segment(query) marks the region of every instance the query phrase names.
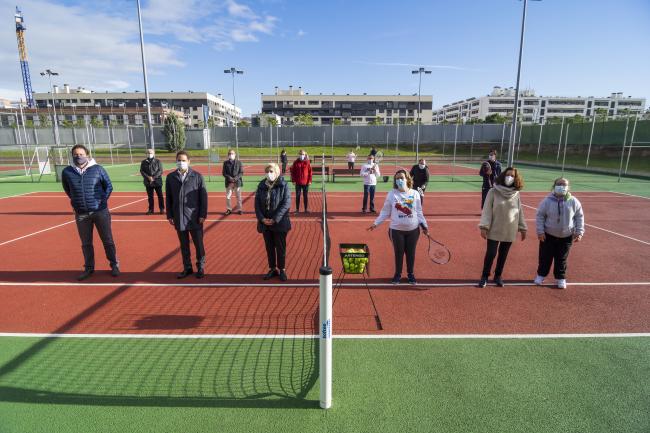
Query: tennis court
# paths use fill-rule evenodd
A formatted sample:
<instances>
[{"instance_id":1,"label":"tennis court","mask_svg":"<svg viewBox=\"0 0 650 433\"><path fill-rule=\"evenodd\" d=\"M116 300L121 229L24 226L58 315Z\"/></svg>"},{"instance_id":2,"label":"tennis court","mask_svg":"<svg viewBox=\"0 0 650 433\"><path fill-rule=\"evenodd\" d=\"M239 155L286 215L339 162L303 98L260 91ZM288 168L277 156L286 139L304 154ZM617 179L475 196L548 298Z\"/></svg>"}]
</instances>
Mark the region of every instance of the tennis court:
<instances>
[{"instance_id":1,"label":"tennis court","mask_svg":"<svg viewBox=\"0 0 650 433\"><path fill-rule=\"evenodd\" d=\"M211 191L205 238L207 260L204 280L174 278L181 267L176 234L162 215L145 216L146 195L136 189L121 192L119 182L111 199L114 235L123 274L112 279L96 238L97 272L88 282L74 282L83 260L67 197L61 192L32 192L0 199L0 335L0 431L100 431L199 431L208 425L221 432L284 429L288 431L432 431L432 425L442 431L647 431L650 423L647 413L649 390L650 290L650 198L601 190L587 178L576 194L586 211L587 236L571 250L568 290L532 285L537 263L537 242L533 237L513 245L505 272L506 287L476 288L485 246L476 228L480 215L480 195L464 182L432 184L423 206L433 236L452 250L452 262L441 266L429 261L424 240L420 240L416 262L417 286L388 284L393 272L393 254L386 227L369 233L374 216L360 213L361 193L342 188L327 192L327 218L333 249L330 260L336 277L342 268L336 247L345 242L366 243L371 252L368 288L359 276L348 275L334 294L334 408L326 414L318 409L318 276L323 252L322 219L323 194L310 192L310 213L293 215L287 255L288 283L262 281L266 268L263 240L257 232L251 192L244 193L244 215L223 216L224 193ZM545 182L523 193L527 223L532 235L535 209L551 179L546 172L531 170L529 178ZM377 192L378 209L386 192Z\"/></svg>"}]
</instances>

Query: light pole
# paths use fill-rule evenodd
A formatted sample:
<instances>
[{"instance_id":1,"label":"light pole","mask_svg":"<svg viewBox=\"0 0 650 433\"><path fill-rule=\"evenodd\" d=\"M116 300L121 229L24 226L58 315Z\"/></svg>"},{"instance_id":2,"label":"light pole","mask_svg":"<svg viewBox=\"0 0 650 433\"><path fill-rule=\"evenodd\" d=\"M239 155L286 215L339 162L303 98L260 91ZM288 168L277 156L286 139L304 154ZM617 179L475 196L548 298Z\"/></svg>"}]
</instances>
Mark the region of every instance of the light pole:
<instances>
[{"instance_id":1,"label":"light pole","mask_svg":"<svg viewBox=\"0 0 650 433\"><path fill-rule=\"evenodd\" d=\"M412 74L419 74L418 97L418 110L417 127L416 150L416 161L419 161L419 144L420 134L421 112L421 82L422 74L431 74L433 71L427 70L423 67L421 67L417 70L412 70Z\"/></svg>"},{"instance_id":2,"label":"light pole","mask_svg":"<svg viewBox=\"0 0 650 433\"><path fill-rule=\"evenodd\" d=\"M523 8L520 39L517 76L516 83L514 105L512 124L510 131L508 154L508 167L512 167L514 160L514 146L515 144L517 124L519 94L520 76L524 41L525 25L527 5L528 0L523 0ZM533 0L537 2L542 0Z\"/></svg>"},{"instance_id":3,"label":"light pole","mask_svg":"<svg viewBox=\"0 0 650 433\"><path fill-rule=\"evenodd\" d=\"M141 0L137 0L137 7L140 39L141 55L144 84L145 95L147 110L150 144L150 148L155 149L154 142L153 125L151 112L149 98L147 75L145 56L141 14L140 1Z\"/></svg>"},{"instance_id":4,"label":"light pole","mask_svg":"<svg viewBox=\"0 0 650 433\"><path fill-rule=\"evenodd\" d=\"M59 74L49 69L44 70L46 71L40 73L41 77L47 75L49 79L50 90L52 94L53 119L53 130L55 145L60 146L59 140L58 125L54 95L54 91L52 83L52 76L58 76Z\"/></svg>"},{"instance_id":5,"label":"light pole","mask_svg":"<svg viewBox=\"0 0 650 433\"><path fill-rule=\"evenodd\" d=\"M245 72L242 70L237 70L234 66L229 69L224 70L224 73L231 74L232 78L232 82L233 104L233 109L234 115L236 118L236 106L235 83L235 75L237 74L241 75ZM237 155L239 158L238 139L238 128L237 121L235 118L235 135L236 149Z\"/></svg>"}]
</instances>

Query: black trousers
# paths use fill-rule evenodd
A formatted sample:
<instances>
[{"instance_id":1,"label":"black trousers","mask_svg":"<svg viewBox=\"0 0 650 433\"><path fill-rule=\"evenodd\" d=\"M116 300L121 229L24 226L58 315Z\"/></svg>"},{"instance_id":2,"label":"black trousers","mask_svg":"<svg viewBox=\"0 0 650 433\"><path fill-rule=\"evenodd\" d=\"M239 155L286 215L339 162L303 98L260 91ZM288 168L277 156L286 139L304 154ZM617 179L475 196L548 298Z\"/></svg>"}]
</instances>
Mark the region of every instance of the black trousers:
<instances>
[{"instance_id":1,"label":"black trousers","mask_svg":"<svg viewBox=\"0 0 650 433\"><path fill-rule=\"evenodd\" d=\"M540 276L546 277L550 270L551 264L554 264L553 270L555 279L565 279L566 275L567 260L573 241L572 236L561 238L555 237L546 233L544 242L540 242L539 247L539 263L537 273Z\"/></svg>"},{"instance_id":2,"label":"black trousers","mask_svg":"<svg viewBox=\"0 0 650 433\"><path fill-rule=\"evenodd\" d=\"M481 205L481 209L483 209L485 200L488 193L491 188L489 187L482 187L482 194Z\"/></svg>"},{"instance_id":3,"label":"black trousers","mask_svg":"<svg viewBox=\"0 0 650 433\"><path fill-rule=\"evenodd\" d=\"M296 184L295 189L296 187L296 210L300 210L301 195L301 191L304 199L304 210L307 211L308 209L308 195L309 185L300 185Z\"/></svg>"},{"instance_id":4,"label":"black trousers","mask_svg":"<svg viewBox=\"0 0 650 433\"><path fill-rule=\"evenodd\" d=\"M285 269L286 263L286 242L287 232L279 232L266 230L262 232L263 234L267 256L269 269Z\"/></svg>"},{"instance_id":5,"label":"black trousers","mask_svg":"<svg viewBox=\"0 0 650 433\"><path fill-rule=\"evenodd\" d=\"M348 169L353 170L354 168L354 164L356 163L352 162L348 162Z\"/></svg>"},{"instance_id":6,"label":"black trousers","mask_svg":"<svg viewBox=\"0 0 650 433\"><path fill-rule=\"evenodd\" d=\"M374 211L375 210L374 199L376 186L374 185L364 185L364 189L363 200L362 210L367 210L368 198L370 202L369 204L371 206L369 207L370 211Z\"/></svg>"},{"instance_id":7,"label":"black trousers","mask_svg":"<svg viewBox=\"0 0 650 433\"><path fill-rule=\"evenodd\" d=\"M513 242L501 242L487 239L487 249L485 254L483 271L482 272L482 278L486 279L489 277L493 262L498 253L497 261L494 273L494 278L501 277L507 258L509 250Z\"/></svg>"},{"instance_id":8,"label":"black trousers","mask_svg":"<svg viewBox=\"0 0 650 433\"><path fill-rule=\"evenodd\" d=\"M112 237L111 220L111 216L108 209L84 214L79 213L75 214L75 219L80 239L82 243L82 250L84 258L84 265L86 269L94 269L95 265L93 238L93 232L95 226L103 244L106 256L111 266L112 267L119 264L116 255L116 248Z\"/></svg>"},{"instance_id":9,"label":"black trousers","mask_svg":"<svg viewBox=\"0 0 650 433\"><path fill-rule=\"evenodd\" d=\"M392 229L389 230L389 235L393 243L395 258L395 274L402 274L403 258L406 254L407 274L414 274L414 265L417 243L420 233L420 228L415 229L410 231L404 231Z\"/></svg>"},{"instance_id":10,"label":"black trousers","mask_svg":"<svg viewBox=\"0 0 650 433\"><path fill-rule=\"evenodd\" d=\"M165 203L163 197L162 189L162 185L155 185L153 186L149 185L145 185L148 198L148 210L152 212L154 211L154 190L156 194L158 199L158 205L161 212L165 207Z\"/></svg>"},{"instance_id":11,"label":"black trousers","mask_svg":"<svg viewBox=\"0 0 650 433\"><path fill-rule=\"evenodd\" d=\"M283 176L286 172L287 162L282 162L282 174Z\"/></svg>"},{"instance_id":12,"label":"black trousers","mask_svg":"<svg viewBox=\"0 0 650 433\"><path fill-rule=\"evenodd\" d=\"M184 269L192 269L192 264L190 246L190 235L191 235L196 254L196 261L197 269L204 269L205 261L205 252L203 238L203 228L199 228L194 230L181 231L177 231L178 236L180 243L182 257Z\"/></svg>"}]
</instances>

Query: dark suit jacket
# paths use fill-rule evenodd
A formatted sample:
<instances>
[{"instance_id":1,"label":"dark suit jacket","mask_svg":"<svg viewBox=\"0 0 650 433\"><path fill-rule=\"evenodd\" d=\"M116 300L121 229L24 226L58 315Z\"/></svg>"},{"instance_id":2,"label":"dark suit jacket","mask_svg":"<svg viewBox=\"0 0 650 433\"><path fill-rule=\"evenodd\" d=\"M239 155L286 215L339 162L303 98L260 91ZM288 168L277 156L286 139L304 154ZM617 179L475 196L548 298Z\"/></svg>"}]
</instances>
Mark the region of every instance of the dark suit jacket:
<instances>
[{"instance_id":1,"label":"dark suit jacket","mask_svg":"<svg viewBox=\"0 0 650 433\"><path fill-rule=\"evenodd\" d=\"M168 219L173 219L176 230L181 231L195 230L201 227L199 223L199 218L207 218L208 198L203 176L189 167L184 183L178 170L171 173L166 177L166 210Z\"/></svg>"}]
</instances>

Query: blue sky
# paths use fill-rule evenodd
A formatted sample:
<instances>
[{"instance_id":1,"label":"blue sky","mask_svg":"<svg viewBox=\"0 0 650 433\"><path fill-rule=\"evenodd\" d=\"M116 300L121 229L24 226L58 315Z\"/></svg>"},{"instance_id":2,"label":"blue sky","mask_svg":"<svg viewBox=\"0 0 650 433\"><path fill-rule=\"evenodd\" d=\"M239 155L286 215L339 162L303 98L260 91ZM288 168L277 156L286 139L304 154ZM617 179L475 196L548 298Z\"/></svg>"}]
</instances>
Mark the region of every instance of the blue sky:
<instances>
[{"instance_id":1,"label":"blue sky","mask_svg":"<svg viewBox=\"0 0 650 433\"><path fill-rule=\"evenodd\" d=\"M202 0L143 0L145 37L151 91L192 90L220 93L232 101L231 80L222 70L234 65L246 73L236 78L237 101L246 115L260 110L260 92L272 93L275 87L300 86L309 93L411 94L417 92L417 78L409 72L417 65L430 65L434 74L423 78L422 93L433 95L435 107L460 99L487 94L494 85L514 87L522 2L515 0L419 1L376 1ZM543 95L605 96L618 90L626 95L650 98L650 60L648 44L650 40L650 2L646 0L545 0L529 2L524 60L521 84ZM83 1L19 0L28 28L26 35L34 90L45 91L48 84L37 73L49 67L61 73L61 82L97 90L142 90L135 0ZM20 97L22 89L13 24L14 0L0 0L0 15L5 23L0 30L0 96Z\"/></svg>"}]
</instances>

